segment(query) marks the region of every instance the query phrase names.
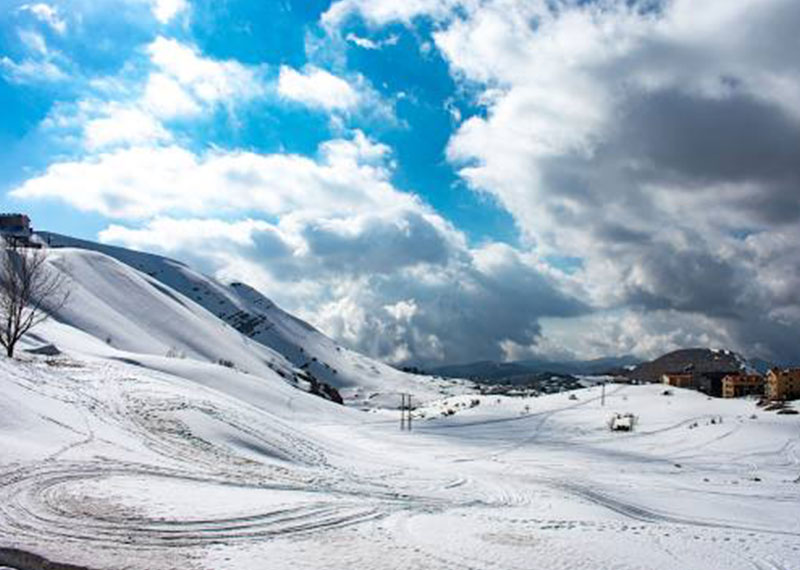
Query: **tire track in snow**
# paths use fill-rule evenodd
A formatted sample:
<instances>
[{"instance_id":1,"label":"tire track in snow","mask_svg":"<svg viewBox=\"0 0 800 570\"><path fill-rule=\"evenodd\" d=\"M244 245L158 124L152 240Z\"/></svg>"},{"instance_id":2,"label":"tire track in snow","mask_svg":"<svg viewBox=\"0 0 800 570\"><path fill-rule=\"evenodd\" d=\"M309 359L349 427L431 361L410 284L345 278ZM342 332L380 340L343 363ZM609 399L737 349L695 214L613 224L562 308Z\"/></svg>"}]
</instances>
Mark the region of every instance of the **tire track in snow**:
<instances>
[{"instance_id":1,"label":"tire track in snow","mask_svg":"<svg viewBox=\"0 0 800 570\"><path fill-rule=\"evenodd\" d=\"M561 481L551 484L556 488L595 504L602 506L630 518L644 522L657 523L664 523L687 526L692 526L721 529L796 537L800 537L800 532L775 529L768 529L700 519L695 519L664 513L631 503L579 484L568 482Z\"/></svg>"},{"instance_id":2,"label":"tire track in snow","mask_svg":"<svg viewBox=\"0 0 800 570\"><path fill-rule=\"evenodd\" d=\"M391 503L355 497L351 500L305 501L294 506L283 506L248 515L181 520L147 516L132 509L109 503L104 509L95 501L89 501L76 487L85 482L96 482L116 476L141 478L144 482L161 480L217 484L248 488L244 485L188 473L139 465L102 462L49 462L15 470L0 476L0 534L37 539L56 539L115 546L189 546L293 535L349 526L384 516L392 507ZM249 488L260 490L304 490L262 486Z\"/></svg>"},{"instance_id":3,"label":"tire track in snow","mask_svg":"<svg viewBox=\"0 0 800 570\"><path fill-rule=\"evenodd\" d=\"M360 524L398 510L408 509L426 498L398 494L386 486L363 480L355 474L330 465L324 452L308 438L269 413L228 404L227 397L213 398L184 394L180 396L162 386L158 372L141 379L121 365L94 366L90 364L72 371L57 383L48 381L50 375L34 365L29 366L30 376L17 380L29 389L78 407L95 425L94 432L87 419L87 433L82 440L69 444L45 460L28 466L7 467L8 471L0 474L0 536L25 537L33 542L58 540L105 546L189 546L252 540L311 533ZM85 484L115 492L114 477L137 478L144 488L160 480L227 486L260 490L312 492L316 498L296 500L277 508L271 503L261 513L225 516L224 505L219 516L197 521L179 516L169 519L149 517L121 504L114 496L99 500L85 496ZM107 428L132 436L155 455L155 460L170 467L106 460L74 461L59 460L76 447L93 443L95 431ZM185 414L199 414L200 426L214 423L217 433L225 432L234 442L213 438L207 441L193 432ZM254 445L258 461L239 455L239 450Z\"/></svg>"}]
</instances>

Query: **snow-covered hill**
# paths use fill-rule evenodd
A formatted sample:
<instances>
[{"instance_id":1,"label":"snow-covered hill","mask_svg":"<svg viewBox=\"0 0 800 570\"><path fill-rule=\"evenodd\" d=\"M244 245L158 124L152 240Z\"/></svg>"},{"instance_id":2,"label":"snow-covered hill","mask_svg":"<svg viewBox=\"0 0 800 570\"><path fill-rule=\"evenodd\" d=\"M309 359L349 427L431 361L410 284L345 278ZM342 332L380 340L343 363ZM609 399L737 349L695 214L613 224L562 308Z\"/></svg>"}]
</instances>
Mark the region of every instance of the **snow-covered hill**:
<instances>
[{"instance_id":1,"label":"snow-covered hill","mask_svg":"<svg viewBox=\"0 0 800 570\"><path fill-rule=\"evenodd\" d=\"M699 374L710 373L722 374L727 373L735 373L743 371L754 372L754 369L745 357L729 350L701 348L692 348L673 351L659 357L652 361L641 363L629 369L625 375L633 379L654 382L660 382L662 375L690 370Z\"/></svg>"},{"instance_id":2,"label":"snow-covered hill","mask_svg":"<svg viewBox=\"0 0 800 570\"><path fill-rule=\"evenodd\" d=\"M74 292L69 307L26 339L17 359L0 358L0 569L209 570L412 568L489 570L618 568L667 570L800 568L800 416L763 410L752 400L715 400L696 392L653 385L596 386L531 399L456 393L461 389L394 372L345 350L242 286L226 287L174 261L123 250L106 251L73 245L52 250L52 268L70 274ZM397 410L373 406L367 411L334 403L298 389L288 376L300 374L303 353L335 369L345 391L378 390L387 400L398 385L434 397L413 412L413 431L400 431ZM238 329L209 310L215 303L261 321ZM634 413L638 419L633 433L611 433L606 422L612 413ZM30 352L53 343L61 354ZM46 566L39 557L76 566ZM298 347L294 354L278 341Z\"/></svg>"},{"instance_id":3,"label":"snow-covered hill","mask_svg":"<svg viewBox=\"0 0 800 570\"><path fill-rule=\"evenodd\" d=\"M307 323L287 313L254 289L242 283L225 285L177 261L155 255L53 234L42 233L58 259L54 265L69 274L77 290L59 319L106 342L113 347L136 353L182 356L214 362L224 362L255 374L264 374L266 369L275 369L288 378L309 377L337 388L348 403L366 407L396 405L399 392L413 393L417 401L439 398L443 394L464 392L470 389L462 382L408 374L342 347Z\"/></svg>"},{"instance_id":4,"label":"snow-covered hill","mask_svg":"<svg viewBox=\"0 0 800 570\"><path fill-rule=\"evenodd\" d=\"M0 360L0 562L22 570L42 567L17 563L24 552L97 570L231 570L345 568L519 569L536 568L705 569L798 568L800 545L800 443L797 417L756 410L752 401L711 400L695 392L676 389L667 397L660 386L609 386L603 406L599 387L530 399L478 396L454 397L416 411L414 432L399 432L394 414L377 410L367 413L327 402L280 382L272 384L236 370L188 358L146 357L146 367L107 359L34 356L18 361ZM614 434L604 426L611 412L633 412L640 418L634 433Z\"/></svg>"}]
</instances>

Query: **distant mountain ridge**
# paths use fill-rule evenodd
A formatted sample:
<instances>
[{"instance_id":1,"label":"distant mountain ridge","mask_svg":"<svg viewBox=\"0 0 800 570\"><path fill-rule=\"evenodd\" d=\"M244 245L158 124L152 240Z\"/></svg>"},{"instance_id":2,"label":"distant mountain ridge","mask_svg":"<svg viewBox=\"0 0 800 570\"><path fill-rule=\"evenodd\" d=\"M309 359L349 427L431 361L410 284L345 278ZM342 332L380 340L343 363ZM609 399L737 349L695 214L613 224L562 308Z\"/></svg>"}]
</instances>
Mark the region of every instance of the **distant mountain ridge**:
<instances>
[{"instance_id":1,"label":"distant mountain ridge","mask_svg":"<svg viewBox=\"0 0 800 570\"><path fill-rule=\"evenodd\" d=\"M643 361L631 355L584 360L567 361L525 360L507 362L485 361L436 367L428 370L429 373L446 377L481 380L495 384L505 382L512 384L518 383L525 377L539 377L547 373L578 376L599 375L610 374L648 382L659 382L663 374L680 372L690 368L699 373L718 373L744 371L757 371L763 374L774 365L770 362L760 359L748 359L741 355L730 350L702 348L688 348L669 352L651 361Z\"/></svg>"},{"instance_id":2,"label":"distant mountain ridge","mask_svg":"<svg viewBox=\"0 0 800 570\"><path fill-rule=\"evenodd\" d=\"M574 375L597 375L609 373L622 373L626 368L639 364L641 360L633 356L628 355L619 357L610 357L588 360L562 361L534 360L535 359L508 362L484 361L462 364L442 366L428 370L433 374L447 377L497 381L501 379L546 373Z\"/></svg>"}]
</instances>

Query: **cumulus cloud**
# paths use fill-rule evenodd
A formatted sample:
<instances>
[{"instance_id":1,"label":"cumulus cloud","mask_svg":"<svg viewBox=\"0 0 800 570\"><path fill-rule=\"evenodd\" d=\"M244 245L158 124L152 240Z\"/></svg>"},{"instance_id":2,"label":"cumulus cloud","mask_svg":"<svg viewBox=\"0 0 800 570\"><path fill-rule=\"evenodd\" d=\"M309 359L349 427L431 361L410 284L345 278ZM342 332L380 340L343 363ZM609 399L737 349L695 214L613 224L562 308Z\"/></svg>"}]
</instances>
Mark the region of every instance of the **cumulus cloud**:
<instances>
[{"instance_id":1,"label":"cumulus cloud","mask_svg":"<svg viewBox=\"0 0 800 570\"><path fill-rule=\"evenodd\" d=\"M144 218L170 212L203 214L252 209L275 215L301 208L359 211L413 202L414 196L398 193L390 184L382 160L388 149L384 146L370 141L359 131L353 138L328 141L321 146L317 160L294 154L261 154L243 151L209 151L203 154L196 154L177 145L124 147L70 162L54 163L40 176L29 179L10 194L25 199L56 199L85 211L92 211L116 218Z\"/></svg>"},{"instance_id":2,"label":"cumulus cloud","mask_svg":"<svg viewBox=\"0 0 800 570\"><path fill-rule=\"evenodd\" d=\"M527 346L539 342L539 317L578 315L586 310L580 302L560 292L555 277L543 272L534 259L526 258L507 246L493 243L477 249L468 248L464 236L432 211L420 205L386 211L353 215L347 213L287 214L276 224L250 219L231 222L203 219L159 219L137 228L115 225L100 234L104 241L161 252L189 260L205 270L228 280L245 280L257 286L283 306L305 318L329 334L370 355L397 363L431 363L502 357L504 342Z\"/></svg>"},{"instance_id":3,"label":"cumulus cloud","mask_svg":"<svg viewBox=\"0 0 800 570\"><path fill-rule=\"evenodd\" d=\"M205 56L195 45L159 36L144 48L148 66L128 95L80 101L74 122L53 115L48 123L80 128L88 154L55 163L12 191L15 198L56 200L116 219L100 236L106 241L162 252L188 260L223 278L249 281L330 334L369 354L395 362L432 362L537 356L586 357L628 353L651 357L673 348L696 345L724 346L767 357L796 359L795 340L800 332L800 223L800 69L795 57L800 8L793 0L708 0L700 11L690 0L659 3L612 0L597 2L498 0L338 0L320 19L330 38L371 50L385 45L383 25L419 26L421 49L439 49L459 87L445 104L455 123L445 156L471 190L489 195L512 214L521 235L521 248L496 243L474 244L421 199L392 185L394 162L389 148L356 131L322 144L314 156L244 150L189 150L168 126L275 93L282 99L331 114L341 125L380 99L361 74L282 66L273 88L264 68ZM40 34L26 37L28 60L0 59L3 75L23 81L59 76L51 51ZM186 10L185 1L151 2L164 24ZM570 271L560 271L559 258L575 260Z\"/></svg>"},{"instance_id":4,"label":"cumulus cloud","mask_svg":"<svg viewBox=\"0 0 800 570\"><path fill-rule=\"evenodd\" d=\"M49 83L62 82L69 79L69 75L62 68L65 59L59 52L50 50L43 35L32 30L18 30L18 36L21 45L25 47L26 55L22 60L14 60L7 56L0 57L0 71L6 79L13 83L23 84L28 83Z\"/></svg>"},{"instance_id":5,"label":"cumulus cloud","mask_svg":"<svg viewBox=\"0 0 800 570\"><path fill-rule=\"evenodd\" d=\"M356 131L352 136L323 143L314 159L297 155L215 151L199 155L175 145L118 148L78 161L57 163L11 192L14 197L25 199L58 199L78 208L125 220L100 233L101 240L176 256L222 278L250 282L330 334L371 355L396 362L433 362L500 357L502 339L528 345L537 342L540 317L579 314L584 305L558 290L558 275L549 272L534 258L497 243L472 248L463 234L417 197L391 185L393 163L389 148Z\"/></svg>"},{"instance_id":6,"label":"cumulus cloud","mask_svg":"<svg viewBox=\"0 0 800 570\"><path fill-rule=\"evenodd\" d=\"M419 15L436 20L432 41L449 63L452 73L486 110L463 121L448 145L448 157L473 190L490 194L513 215L527 243L543 256L569 256L581 260L575 275L585 298L602 315L630 315L627 328L666 346L717 339L732 343L738 349L786 359L796 357L796 349L775 339L800 332L800 307L781 283L795 283L792 268L800 263L797 250L768 259L756 251L775 246L800 220L800 105L800 68L794 56L800 6L790 0L713 0L698 11L696 3L680 0L667 3L474 1L447 3L410 2L402 4L340 0L322 18L330 26L341 26L355 13L373 27L398 22L411 26ZM660 330L679 322L682 333L669 339ZM647 352L647 345L619 341L619 345Z\"/></svg>"},{"instance_id":7,"label":"cumulus cloud","mask_svg":"<svg viewBox=\"0 0 800 570\"><path fill-rule=\"evenodd\" d=\"M200 115L203 110L201 103L186 90L182 86L176 79L165 73L156 72L149 75L142 99L142 106L158 117L165 119L185 117L194 117Z\"/></svg>"},{"instance_id":8,"label":"cumulus cloud","mask_svg":"<svg viewBox=\"0 0 800 570\"><path fill-rule=\"evenodd\" d=\"M121 143L139 144L169 140L171 136L161 124L150 115L138 109L115 105L108 105L102 117L89 120L84 126L85 141L88 148L93 150Z\"/></svg>"},{"instance_id":9,"label":"cumulus cloud","mask_svg":"<svg viewBox=\"0 0 800 570\"><path fill-rule=\"evenodd\" d=\"M396 45L399 40L399 36L393 34L381 40L374 40L370 38L359 36L351 32L347 34L345 39L349 42L363 49L370 50L377 50L381 49L385 46L389 46Z\"/></svg>"},{"instance_id":10,"label":"cumulus cloud","mask_svg":"<svg viewBox=\"0 0 800 570\"><path fill-rule=\"evenodd\" d=\"M204 56L195 45L160 36L144 46L142 51L148 58L124 70L120 75L96 78L89 82L89 88L83 97L72 103L67 102L55 104L42 125L52 132L61 132L74 138L77 130L82 138L84 150L91 153L99 149L108 151L115 147L147 147L172 141L175 137L170 130L173 122L209 119L221 108L232 117L240 106L266 94L266 83L261 67L245 65L233 60L221 60ZM59 68L46 62L17 64L5 58L0 65L9 75L22 81L62 80L67 78ZM86 161L101 161L109 158L88 155Z\"/></svg>"},{"instance_id":11,"label":"cumulus cloud","mask_svg":"<svg viewBox=\"0 0 800 570\"><path fill-rule=\"evenodd\" d=\"M179 99L177 88L185 89L185 95L201 103L212 104L223 103L230 100L248 100L264 94L264 83L260 78L258 69L246 66L234 60L218 60L203 56L195 46L183 43L171 38L159 36L146 48L151 60L163 76L157 78L155 86L149 86L157 91L150 94L157 96L164 92L173 100ZM177 102L176 112L186 111L186 100ZM164 81L171 78L173 82Z\"/></svg>"},{"instance_id":12,"label":"cumulus cloud","mask_svg":"<svg viewBox=\"0 0 800 570\"><path fill-rule=\"evenodd\" d=\"M398 2L387 0L338 0L331 5L321 18L323 25L334 28L341 25L350 17L354 15L360 15L372 25L380 25L394 21L409 23L417 16L429 16L442 17L450 13L453 8L461 4L461 0L410 0L403 2Z\"/></svg>"},{"instance_id":13,"label":"cumulus cloud","mask_svg":"<svg viewBox=\"0 0 800 570\"><path fill-rule=\"evenodd\" d=\"M313 107L317 107L327 111L352 109L359 105L360 99L359 93L345 80L322 69L310 66L301 72L287 66L281 66L278 84L278 92L284 98Z\"/></svg>"}]
</instances>

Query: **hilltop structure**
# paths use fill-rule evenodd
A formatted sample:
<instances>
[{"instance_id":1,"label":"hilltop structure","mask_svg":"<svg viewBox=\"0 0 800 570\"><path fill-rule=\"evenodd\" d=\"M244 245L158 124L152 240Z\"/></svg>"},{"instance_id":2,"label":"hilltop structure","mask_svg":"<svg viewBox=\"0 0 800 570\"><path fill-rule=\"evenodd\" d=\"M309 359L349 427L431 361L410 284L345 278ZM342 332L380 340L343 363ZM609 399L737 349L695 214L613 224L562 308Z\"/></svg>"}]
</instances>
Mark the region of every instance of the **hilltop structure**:
<instances>
[{"instance_id":1,"label":"hilltop structure","mask_svg":"<svg viewBox=\"0 0 800 570\"><path fill-rule=\"evenodd\" d=\"M34 234L31 224L30 219L27 215L19 213L0 213L0 238L3 238L7 244L11 246L24 247L39 247L41 245L31 240Z\"/></svg>"}]
</instances>

